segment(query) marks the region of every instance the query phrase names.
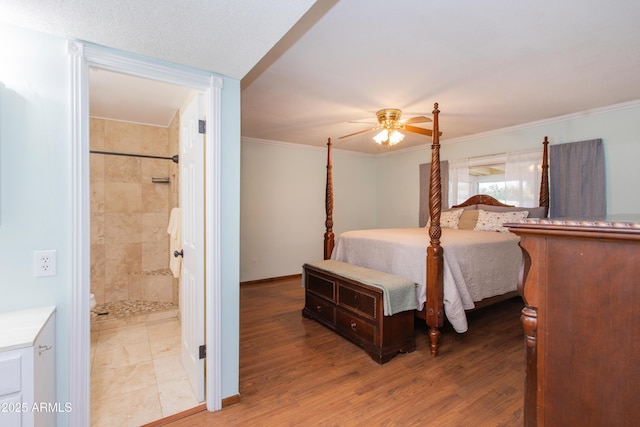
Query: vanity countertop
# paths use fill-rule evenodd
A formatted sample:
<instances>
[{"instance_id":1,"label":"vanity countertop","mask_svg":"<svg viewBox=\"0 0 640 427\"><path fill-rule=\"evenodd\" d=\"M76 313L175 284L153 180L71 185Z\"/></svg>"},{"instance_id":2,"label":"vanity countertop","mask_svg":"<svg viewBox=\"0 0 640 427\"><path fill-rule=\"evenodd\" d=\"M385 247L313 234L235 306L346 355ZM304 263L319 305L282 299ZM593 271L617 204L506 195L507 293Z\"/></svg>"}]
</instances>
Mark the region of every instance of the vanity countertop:
<instances>
[{"instance_id":1,"label":"vanity countertop","mask_svg":"<svg viewBox=\"0 0 640 427\"><path fill-rule=\"evenodd\" d=\"M0 312L0 351L5 351L23 348L33 346L36 339L42 328L55 311L55 306L40 307L13 311Z\"/></svg>"}]
</instances>

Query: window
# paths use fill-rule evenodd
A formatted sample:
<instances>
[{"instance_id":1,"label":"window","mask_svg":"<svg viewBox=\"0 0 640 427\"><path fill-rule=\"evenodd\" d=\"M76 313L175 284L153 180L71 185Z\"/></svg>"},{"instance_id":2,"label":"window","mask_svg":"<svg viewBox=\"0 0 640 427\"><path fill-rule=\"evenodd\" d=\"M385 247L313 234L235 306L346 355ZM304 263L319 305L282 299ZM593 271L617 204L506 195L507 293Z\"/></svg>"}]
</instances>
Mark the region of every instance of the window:
<instances>
[{"instance_id":1,"label":"window","mask_svg":"<svg viewBox=\"0 0 640 427\"><path fill-rule=\"evenodd\" d=\"M449 198L449 206L461 203L470 197L477 194L487 194L504 203L517 206L530 207L538 206L539 189L541 170L541 154L539 150L510 153L505 154L452 161L450 165Z\"/></svg>"},{"instance_id":2,"label":"window","mask_svg":"<svg viewBox=\"0 0 640 427\"><path fill-rule=\"evenodd\" d=\"M469 166L469 176L470 186L472 194L485 194L493 197L501 202L506 203L505 162L501 163L496 163L473 166Z\"/></svg>"}]
</instances>

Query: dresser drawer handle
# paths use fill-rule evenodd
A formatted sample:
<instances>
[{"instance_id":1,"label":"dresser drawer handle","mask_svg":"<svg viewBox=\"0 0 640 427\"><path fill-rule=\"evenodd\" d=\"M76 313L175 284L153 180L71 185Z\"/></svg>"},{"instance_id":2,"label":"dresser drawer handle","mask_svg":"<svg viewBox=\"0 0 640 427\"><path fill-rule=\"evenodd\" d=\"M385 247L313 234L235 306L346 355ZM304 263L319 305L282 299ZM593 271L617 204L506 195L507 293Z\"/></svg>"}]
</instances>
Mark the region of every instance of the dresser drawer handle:
<instances>
[{"instance_id":1,"label":"dresser drawer handle","mask_svg":"<svg viewBox=\"0 0 640 427\"><path fill-rule=\"evenodd\" d=\"M322 311L322 307L321 305L317 305L316 310L318 311L316 312L320 312Z\"/></svg>"},{"instance_id":2,"label":"dresser drawer handle","mask_svg":"<svg viewBox=\"0 0 640 427\"><path fill-rule=\"evenodd\" d=\"M357 325L355 321L354 323L353 320L350 324L350 325L352 329L352 330L356 330Z\"/></svg>"}]
</instances>

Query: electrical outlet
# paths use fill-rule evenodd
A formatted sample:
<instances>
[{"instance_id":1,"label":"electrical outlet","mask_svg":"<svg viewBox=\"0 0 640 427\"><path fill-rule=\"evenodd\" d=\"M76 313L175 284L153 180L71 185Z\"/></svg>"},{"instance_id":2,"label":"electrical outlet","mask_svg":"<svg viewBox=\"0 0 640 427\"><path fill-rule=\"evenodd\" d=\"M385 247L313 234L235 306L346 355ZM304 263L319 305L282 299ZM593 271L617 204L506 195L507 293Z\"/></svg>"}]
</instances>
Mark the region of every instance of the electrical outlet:
<instances>
[{"instance_id":1,"label":"electrical outlet","mask_svg":"<svg viewBox=\"0 0 640 427\"><path fill-rule=\"evenodd\" d=\"M34 251L34 276L37 277L48 276L52 276L56 275L56 250L49 250L45 251Z\"/></svg>"}]
</instances>

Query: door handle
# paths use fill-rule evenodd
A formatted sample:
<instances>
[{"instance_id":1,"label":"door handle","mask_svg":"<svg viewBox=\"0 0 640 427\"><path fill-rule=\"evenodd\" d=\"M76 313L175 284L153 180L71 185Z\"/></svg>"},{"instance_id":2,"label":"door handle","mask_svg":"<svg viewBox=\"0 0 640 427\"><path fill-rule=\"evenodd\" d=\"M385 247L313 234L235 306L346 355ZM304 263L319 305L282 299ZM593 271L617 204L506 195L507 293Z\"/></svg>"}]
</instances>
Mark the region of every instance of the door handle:
<instances>
[{"instance_id":1,"label":"door handle","mask_svg":"<svg viewBox=\"0 0 640 427\"><path fill-rule=\"evenodd\" d=\"M179 257L179 256L183 257L183 250L179 250L181 251L174 251L174 257Z\"/></svg>"}]
</instances>

